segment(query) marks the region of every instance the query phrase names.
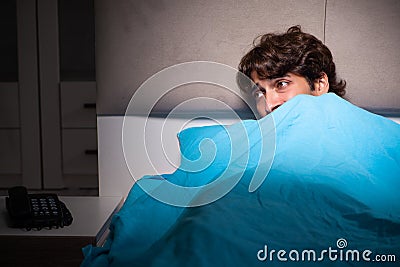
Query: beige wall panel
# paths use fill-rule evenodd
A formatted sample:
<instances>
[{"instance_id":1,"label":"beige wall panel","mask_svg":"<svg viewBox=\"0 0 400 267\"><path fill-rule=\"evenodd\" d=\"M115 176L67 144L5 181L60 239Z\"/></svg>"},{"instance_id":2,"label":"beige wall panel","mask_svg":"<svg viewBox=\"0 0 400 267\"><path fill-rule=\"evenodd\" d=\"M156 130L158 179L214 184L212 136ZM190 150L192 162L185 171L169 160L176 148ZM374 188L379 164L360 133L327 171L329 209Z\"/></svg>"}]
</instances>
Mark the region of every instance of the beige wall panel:
<instances>
[{"instance_id":1,"label":"beige wall panel","mask_svg":"<svg viewBox=\"0 0 400 267\"><path fill-rule=\"evenodd\" d=\"M365 0L350 1L346 0L330 0L327 5L326 28L326 43L333 52L339 74L343 78L347 80L348 84L347 90L349 99L357 105L374 109L400 109L400 89L399 85L400 57L400 1L396 0L385 1Z\"/></svg>"},{"instance_id":2,"label":"beige wall panel","mask_svg":"<svg viewBox=\"0 0 400 267\"><path fill-rule=\"evenodd\" d=\"M263 33L274 31L285 31L290 25L301 24L304 30L312 33L322 39L324 34L323 30L325 9L325 1L318 0L308 1L280 0L275 1L203 0L184 1L170 0L117 0L100 0L95 2L96 22L96 66L98 91L97 114L123 114L133 93L147 78L166 67L179 63L198 60L220 62L236 68L241 58L249 49L254 38ZM179 103L179 98L170 95L164 103L169 107L174 106ZM216 93L205 87L203 96L220 98L220 93ZM240 101L227 99L228 103L240 103Z\"/></svg>"}]
</instances>

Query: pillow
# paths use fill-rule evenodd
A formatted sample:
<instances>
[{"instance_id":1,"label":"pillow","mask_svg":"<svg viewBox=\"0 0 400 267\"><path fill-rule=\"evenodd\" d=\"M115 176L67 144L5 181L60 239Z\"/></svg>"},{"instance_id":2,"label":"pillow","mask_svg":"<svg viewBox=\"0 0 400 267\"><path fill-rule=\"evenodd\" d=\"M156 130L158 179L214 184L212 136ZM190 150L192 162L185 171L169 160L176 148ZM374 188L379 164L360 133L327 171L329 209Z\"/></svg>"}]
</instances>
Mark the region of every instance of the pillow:
<instances>
[{"instance_id":1,"label":"pillow","mask_svg":"<svg viewBox=\"0 0 400 267\"><path fill-rule=\"evenodd\" d=\"M211 181L212 175L215 176L215 173L221 171L226 168L229 157L225 156L230 154L231 143L227 129L228 126L220 125L213 125L209 126L195 127L185 129L177 134L179 142L181 155L181 162L179 167L173 175L163 176L167 178L172 177L176 179L170 182L184 186L198 186L206 184Z\"/></svg>"},{"instance_id":2,"label":"pillow","mask_svg":"<svg viewBox=\"0 0 400 267\"><path fill-rule=\"evenodd\" d=\"M202 149L207 149L211 148L210 143L206 141L209 140L212 142L212 140L216 135L222 131L225 131L226 126L222 125L212 125L210 126L192 127L183 130L177 134L178 141L179 141L181 156L183 160L189 160L193 161L199 159L201 156L202 146L206 146Z\"/></svg>"},{"instance_id":3,"label":"pillow","mask_svg":"<svg viewBox=\"0 0 400 267\"><path fill-rule=\"evenodd\" d=\"M267 116L260 120L244 120L228 126L218 125L188 128L178 134L181 153L181 163L177 171L172 175L163 176L173 183L183 186L188 186L192 187L204 185L221 178L229 180L232 175L238 183L238 174L243 176L245 172L254 174L247 177L246 181L251 182L249 190L254 191L262 182L265 178L272 163L275 146L275 128L274 121L272 116Z\"/></svg>"}]
</instances>

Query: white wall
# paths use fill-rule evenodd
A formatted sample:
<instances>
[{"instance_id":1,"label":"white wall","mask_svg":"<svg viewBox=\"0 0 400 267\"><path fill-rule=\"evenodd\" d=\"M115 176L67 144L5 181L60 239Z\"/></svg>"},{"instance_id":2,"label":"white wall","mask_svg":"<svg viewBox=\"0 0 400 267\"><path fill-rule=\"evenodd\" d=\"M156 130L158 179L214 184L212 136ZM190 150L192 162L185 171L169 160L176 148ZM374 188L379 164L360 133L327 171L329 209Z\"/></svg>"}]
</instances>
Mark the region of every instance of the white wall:
<instances>
[{"instance_id":1,"label":"white wall","mask_svg":"<svg viewBox=\"0 0 400 267\"><path fill-rule=\"evenodd\" d=\"M400 108L400 91L398 87L397 78L400 67L400 15L400 1L394 0L377 1L373 0L302 0L298 1L282 0L251 1L228 0L96 0L95 4L96 24L96 63L98 87L98 114L123 114L130 98L137 88L150 76L166 67L179 63L196 60L206 60L220 62L236 68L240 59L250 47L252 40L258 35L272 31L283 31L289 26L300 23L305 30L324 40L333 53L336 62L339 75L348 81L348 95L351 101L360 106L378 108ZM167 109L192 96L204 95L221 99L221 91L209 88L200 91L187 88L190 93L185 95L181 91L168 96L159 107ZM241 103L227 95L226 101L237 107Z\"/></svg>"},{"instance_id":2,"label":"white wall","mask_svg":"<svg viewBox=\"0 0 400 267\"><path fill-rule=\"evenodd\" d=\"M212 61L223 63L236 68L241 58L249 49L254 38L259 35L271 31L282 31L295 24L301 24L305 30L323 39L325 7L325 1L317 0L306 0L302 1L288 0L271 1L205 0L99 0L95 2L96 26L96 71L98 93L97 110L98 114L123 114L130 98L137 88L149 77L162 69L178 63L197 60ZM222 99L229 102L235 107L240 104L231 96L221 97L221 92L214 88L194 89L188 86L183 95L181 91L166 97L163 106L172 107L184 99L200 95Z\"/></svg>"},{"instance_id":3,"label":"white wall","mask_svg":"<svg viewBox=\"0 0 400 267\"><path fill-rule=\"evenodd\" d=\"M371 109L400 109L400 85L397 81L400 69L400 1L394 0L377 1L373 0L329 0L327 4L326 27L326 44L332 51L340 74L348 80L348 96L354 104Z\"/></svg>"}]
</instances>

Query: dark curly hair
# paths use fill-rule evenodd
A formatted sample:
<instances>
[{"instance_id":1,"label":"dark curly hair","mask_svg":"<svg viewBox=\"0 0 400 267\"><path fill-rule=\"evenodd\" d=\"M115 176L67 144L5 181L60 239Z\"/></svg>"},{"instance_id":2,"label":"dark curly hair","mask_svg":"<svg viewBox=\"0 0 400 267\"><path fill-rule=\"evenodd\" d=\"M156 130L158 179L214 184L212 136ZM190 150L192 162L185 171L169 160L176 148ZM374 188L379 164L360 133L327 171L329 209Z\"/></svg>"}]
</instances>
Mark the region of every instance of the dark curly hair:
<instances>
[{"instance_id":1,"label":"dark curly hair","mask_svg":"<svg viewBox=\"0 0 400 267\"><path fill-rule=\"evenodd\" d=\"M286 33L280 34L269 33L258 37L253 41L253 48L242 58L238 68L240 72L244 73L247 77L251 77L251 72L256 71L259 77L263 79L272 79L282 77L289 72L305 77L312 90L314 90L314 81L319 78L324 72L327 75L329 84L329 91L343 97L345 94L346 81L342 80L338 80L336 74L336 69L331 52L321 41L314 36L310 34L302 32L301 26L297 25L289 28Z\"/></svg>"}]
</instances>

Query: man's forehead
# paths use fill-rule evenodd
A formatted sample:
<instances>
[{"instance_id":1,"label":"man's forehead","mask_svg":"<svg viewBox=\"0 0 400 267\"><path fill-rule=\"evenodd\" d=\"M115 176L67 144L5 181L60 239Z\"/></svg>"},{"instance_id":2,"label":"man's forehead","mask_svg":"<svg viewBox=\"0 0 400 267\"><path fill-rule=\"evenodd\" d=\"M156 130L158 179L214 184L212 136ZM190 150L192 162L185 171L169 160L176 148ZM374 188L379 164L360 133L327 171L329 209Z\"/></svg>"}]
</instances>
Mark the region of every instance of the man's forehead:
<instances>
[{"instance_id":1,"label":"man's forehead","mask_svg":"<svg viewBox=\"0 0 400 267\"><path fill-rule=\"evenodd\" d=\"M281 75L265 76L264 75L260 77L259 73L255 70L254 69L251 73L251 79L255 82L260 80L264 80L273 81L279 79L286 78L290 78L294 75L293 74L289 72L285 74Z\"/></svg>"}]
</instances>

